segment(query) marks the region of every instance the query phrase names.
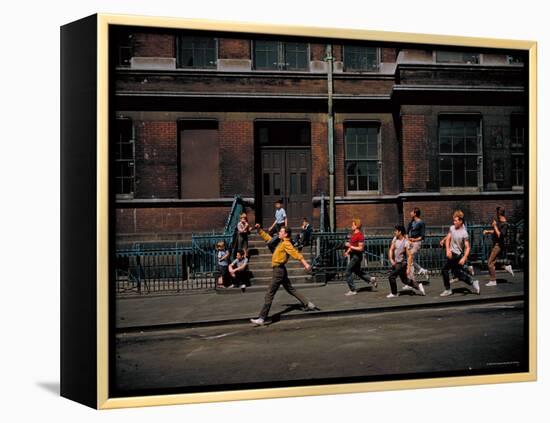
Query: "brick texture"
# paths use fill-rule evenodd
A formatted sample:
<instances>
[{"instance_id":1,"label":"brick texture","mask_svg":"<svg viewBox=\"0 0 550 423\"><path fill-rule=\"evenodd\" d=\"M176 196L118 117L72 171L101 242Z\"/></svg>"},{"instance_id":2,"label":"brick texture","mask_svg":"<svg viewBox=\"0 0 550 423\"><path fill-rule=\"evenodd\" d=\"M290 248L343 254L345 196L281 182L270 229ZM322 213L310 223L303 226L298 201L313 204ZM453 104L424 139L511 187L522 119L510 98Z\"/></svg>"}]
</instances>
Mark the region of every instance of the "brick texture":
<instances>
[{"instance_id":1,"label":"brick texture","mask_svg":"<svg viewBox=\"0 0 550 423\"><path fill-rule=\"evenodd\" d=\"M220 59L251 59L250 45L250 41L243 39L236 39L220 38L218 46L219 50L218 54Z\"/></svg>"},{"instance_id":2,"label":"brick texture","mask_svg":"<svg viewBox=\"0 0 550 423\"><path fill-rule=\"evenodd\" d=\"M219 126L220 134L220 190L222 197L232 196L238 194L245 196L254 196L254 126L253 121L221 121Z\"/></svg>"},{"instance_id":3,"label":"brick texture","mask_svg":"<svg viewBox=\"0 0 550 423\"><path fill-rule=\"evenodd\" d=\"M428 161L426 154L428 150L425 120L425 116L421 115L402 115L402 141L403 173L403 188L405 192L423 192L427 190L426 183L428 179L428 172L429 168Z\"/></svg>"},{"instance_id":4,"label":"brick texture","mask_svg":"<svg viewBox=\"0 0 550 423\"><path fill-rule=\"evenodd\" d=\"M366 227L368 235L368 227L392 227L399 222L399 216L397 204L337 204L336 209L336 227L339 229L345 229L350 227L352 218L356 217L361 219L363 226L363 230Z\"/></svg>"},{"instance_id":5,"label":"brick texture","mask_svg":"<svg viewBox=\"0 0 550 423\"><path fill-rule=\"evenodd\" d=\"M136 165L136 198L178 198L178 186L177 123L168 121L135 121L136 141L135 151Z\"/></svg>"},{"instance_id":6,"label":"brick texture","mask_svg":"<svg viewBox=\"0 0 550 423\"><path fill-rule=\"evenodd\" d=\"M137 57L166 57L175 58L175 36L168 34L144 33L136 33L134 36L134 55Z\"/></svg>"}]
</instances>

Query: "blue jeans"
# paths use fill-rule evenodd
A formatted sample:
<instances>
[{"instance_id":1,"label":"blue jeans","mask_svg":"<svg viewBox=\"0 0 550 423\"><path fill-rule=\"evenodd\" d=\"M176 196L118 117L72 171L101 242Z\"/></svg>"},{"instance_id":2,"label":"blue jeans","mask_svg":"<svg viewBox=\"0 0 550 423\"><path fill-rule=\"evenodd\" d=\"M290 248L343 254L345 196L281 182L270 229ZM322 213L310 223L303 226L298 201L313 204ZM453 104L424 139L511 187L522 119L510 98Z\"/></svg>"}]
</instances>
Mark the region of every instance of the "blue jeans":
<instances>
[{"instance_id":1,"label":"blue jeans","mask_svg":"<svg viewBox=\"0 0 550 423\"><path fill-rule=\"evenodd\" d=\"M354 284L353 275L355 274L365 281L365 282L370 283L370 278L369 274L361 269L362 255L356 254L352 254L351 256L345 272L348 286L351 291L356 291L355 282Z\"/></svg>"}]
</instances>

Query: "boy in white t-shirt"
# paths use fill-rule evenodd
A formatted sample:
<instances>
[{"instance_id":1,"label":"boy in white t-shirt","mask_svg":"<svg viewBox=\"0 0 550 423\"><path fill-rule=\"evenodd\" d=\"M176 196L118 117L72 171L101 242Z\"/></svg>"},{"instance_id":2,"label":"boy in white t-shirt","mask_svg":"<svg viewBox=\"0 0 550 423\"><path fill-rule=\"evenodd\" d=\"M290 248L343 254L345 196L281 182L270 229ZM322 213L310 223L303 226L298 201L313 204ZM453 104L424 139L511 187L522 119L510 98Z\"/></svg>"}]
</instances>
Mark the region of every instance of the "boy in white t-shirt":
<instances>
[{"instance_id":1,"label":"boy in white t-shirt","mask_svg":"<svg viewBox=\"0 0 550 423\"><path fill-rule=\"evenodd\" d=\"M439 296L445 297L453 294L450 285L450 281L449 270L460 280L473 287L474 292L479 295L480 293L479 281L472 280L471 276L464 270L464 266L468 258L470 251L469 235L464 225L464 213L460 210L456 210L453 215L453 223L445 240L445 246L447 262L441 271L445 289Z\"/></svg>"}]
</instances>

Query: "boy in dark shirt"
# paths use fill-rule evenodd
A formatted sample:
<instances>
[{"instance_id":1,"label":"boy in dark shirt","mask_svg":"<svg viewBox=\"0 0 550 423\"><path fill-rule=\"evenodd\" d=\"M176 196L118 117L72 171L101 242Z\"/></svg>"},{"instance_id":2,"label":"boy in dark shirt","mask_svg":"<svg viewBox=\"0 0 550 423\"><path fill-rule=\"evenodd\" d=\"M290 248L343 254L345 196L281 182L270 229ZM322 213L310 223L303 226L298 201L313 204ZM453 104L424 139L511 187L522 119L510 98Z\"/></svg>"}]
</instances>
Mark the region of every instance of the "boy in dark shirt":
<instances>
[{"instance_id":1,"label":"boy in dark shirt","mask_svg":"<svg viewBox=\"0 0 550 423\"><path fill-rule=\"evenodd\" d=\"M482 231L486 235L492 235L493 246L488 259L488 267L490 276L490 280L485 286L497 286L496 277L496 263L498 258L504 250L507 236L508 224L505 214L505 209L502 207L497 207L496 212L496 216L491 225L493 229ZM513 276L512 266L508 264L503 268Z\"/></svg>"}]
</instances>

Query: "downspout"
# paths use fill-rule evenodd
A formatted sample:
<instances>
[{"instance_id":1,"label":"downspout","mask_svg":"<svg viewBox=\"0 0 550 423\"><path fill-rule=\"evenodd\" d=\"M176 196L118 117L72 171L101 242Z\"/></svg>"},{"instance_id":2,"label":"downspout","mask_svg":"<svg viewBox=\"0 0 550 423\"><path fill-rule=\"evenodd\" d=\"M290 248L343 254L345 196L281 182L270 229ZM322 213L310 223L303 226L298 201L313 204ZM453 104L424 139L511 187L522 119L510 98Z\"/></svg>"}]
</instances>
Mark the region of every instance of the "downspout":
<instances>
[{"instance_id":1,"label":"downspout","mask_svg":"<svg viewBox=\"0 0 550 423\"><path fill-rule=\"evenodd\" d=\"M334 124L333 101L333 63L334 59L332 53L332 44L327 44L326 50L327 72L327 80L328 108L327 112L328 156L329 186L329 219L330 231L334 233L335 227L335 204L334 199L335 195L334 178Z\"/></svg>"}]
</instances>

